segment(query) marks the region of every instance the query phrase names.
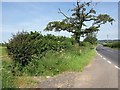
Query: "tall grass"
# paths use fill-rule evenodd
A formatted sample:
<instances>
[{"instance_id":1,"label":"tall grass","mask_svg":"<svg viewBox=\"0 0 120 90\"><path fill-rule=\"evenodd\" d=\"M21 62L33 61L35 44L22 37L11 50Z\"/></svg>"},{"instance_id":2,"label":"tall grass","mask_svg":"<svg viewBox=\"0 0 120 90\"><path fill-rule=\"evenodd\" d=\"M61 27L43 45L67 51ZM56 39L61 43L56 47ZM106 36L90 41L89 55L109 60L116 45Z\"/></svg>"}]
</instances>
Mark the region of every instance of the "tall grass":
<instances>
[{"instance_id":1,"label":"tall grass","mask_svg":"<svg viewBox=\"0 0 120 90\"><path fill-rule=\"evenodd\" d=\"M0 57L8 56L7 55L7 48L2 46L0 46Z\"/></svg>"},{"instance_id":2,"label":"tall grass","mask_svg":"<svg viewBox=\"0 0 120 90\"><path fill-rule=\"evenodd\" d=\"M65 71L82 71L85 67L90 62L93 56L94 58L95 54L95 50L93 49L83 47L81 48L85 50L84 51L82 50L78 47L74 47L68 50L58 52L54 52L54 53L51 51L47 52L46 56L40 59L39 58L32 60L33 61L29 63L29 65L24 68L20 71L19 72L19 67L21 66L18 66L14 69L18 72L15 74L20 75L24 75L28 76L26 75L33 76L53 76L57 74L61 73Z\"/></svg>"},{"instance_id":3,"label":"tall grass","mask_svg":"<svg viewBox=\"0 0 120 90\"><path fill-rule=\"evenodd\" d=\"M13 75L11 69L11 65L10 67L11 63L10 62L2 61L2 88L15 88L15 84L14 81L15 77Z\"/></svg>"},{"instance_id":4,"label":"tall grass","mask_svg":"<svg viewBox=\"0 0 120 90\"><path fill-rule=\"evenodd\" d=\"M1 71L0 75L2 79L1 81L2 85L2 88L15 88L14 80L15 78L13 75L11 69L12 71L11 64L12 66L12 61L7 55L7 51L6 47L4 47L0 46L0 59L1 57L0 64L1 64L0 67L0 73Z\"/></svg>"},{"instance_id":5,"label":"tall grass","mask_svg":"<svg viewBox=\"0 0 120 90\"><path fill-rule=\"evenodd\" d=\"M15 63L11 60L6 60L9 58L3 58L2 61L3 62L2 67L2 82L3 88L13 88L17 86L18 86L20 79L18 79L19 76L53 76L66 71L75 71L80 72L84 70L85 66L89 64L92 59L95 55L95 51L94 47L93 47L88 43L84 43L86 44L80 47L76 45L71 47L72 48L67 49L63 49L60 51L55 52L53 51L48 51L45 56L46 57L38 58L33 58L33 59L27 66L23 68L20 64ZM4 50L5 50L5 48L1 48ZM16 66L14 68L14 63ZM28 82L29 80L24 83L26 83ZM26 85L27 88L27 83ZM17 75L17 79L16 78Z\"/></svg>"}]
</instances>

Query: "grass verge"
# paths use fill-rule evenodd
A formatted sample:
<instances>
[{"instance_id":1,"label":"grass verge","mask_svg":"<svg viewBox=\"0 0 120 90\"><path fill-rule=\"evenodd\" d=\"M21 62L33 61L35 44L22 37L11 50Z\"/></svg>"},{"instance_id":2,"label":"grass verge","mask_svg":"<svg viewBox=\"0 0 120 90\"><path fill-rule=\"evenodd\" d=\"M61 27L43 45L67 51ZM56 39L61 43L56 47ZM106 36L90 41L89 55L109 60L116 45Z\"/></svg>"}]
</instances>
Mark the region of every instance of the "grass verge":
<instances>
[{"instance_id":1,"label":"grass verge","mask_svg":"<svg viewBox=\"0 0 120 90\"><path fill-rule=\"evenodd\" d=\"M0 57L4 57L7 56L7 48L5 47L0 46Z\"/></svg>"},{"instance_id":2,"label":"grass verge","mask_svg":"<svg viewBox=\"0 0 120 90\"><path fill-rule=\"evenodd\" d=\"M26 75L31 76L53 76L66 71L80 71L80 72L84 70L85 66L89 64L93 57L96 55L95 50L96 49L90 49L86 48L86 51L84 47L84 51L77 48L71 48L71 49L58 53L59 52L54 52L54 55L53 52L48 52L45 57L44 57L41 59L37 59L35 60L34 58L33 62L32 62L26 67L22 70L22 74L28 76Z\"/></svg>"},{"instance_id":3,"label":"grass verge","mask_svg":"<svg viewBox=\"0 0 120 90\"><path fill-rule=\"evenodd\" d=\"M95 55L96 55L95 50L95 49L88 47L81 47L83 48L75 47L71 48L71 49L60 52L55 52L49 51L46 55L46 56L40 59L36 58L38 59L31 60L33 61L29 63L29 65L24 68L22 68L22 71L20 71L18 70L19 66L15 68L16 72L18 75L18 76L13 76L12 71L12 64L13 64L11 59L7 57L4 57L2 60L3 61L2 70L3 71L2 74L3 74L2 76L3 88L12 88L16 87L25 88L25 87L30 88L35 87L41 80L47 76L53 76L66 71L73 71L82 72L84 70L85 66L87 66ZM6 56L6 52L3 54ZM20 73L22 76L19 76L19 74ZM5 50L5 48L1 48L4 50Z\"/></svg>"}]
</instances>

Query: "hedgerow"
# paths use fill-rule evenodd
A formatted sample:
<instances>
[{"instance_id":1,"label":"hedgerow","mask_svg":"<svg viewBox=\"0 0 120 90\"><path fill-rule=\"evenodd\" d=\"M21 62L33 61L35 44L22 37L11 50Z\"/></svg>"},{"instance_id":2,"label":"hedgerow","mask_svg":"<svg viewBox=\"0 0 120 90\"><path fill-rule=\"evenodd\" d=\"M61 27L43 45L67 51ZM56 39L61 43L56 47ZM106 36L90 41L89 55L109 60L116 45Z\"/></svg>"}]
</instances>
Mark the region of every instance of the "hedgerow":
<instances>
[{"instance_id":1,"label":"hedgerow","mask_svg":"<svg viewBox=\"0 0 120 90\"><path fill-rule=\"evenodd\" d=\"M105 46L113 48L120 48L120 42L118 41L119 42L116 42L106 43L102 45Z\"/></svg>"},{"instance_id":2,"label":"hedgerow","mask_svg":"<svg viewBox=\"0 0 120 90\"><path fill-rule=\"evenodd\" d=\"M46 55L47 52L50 51L56 52L56 51L58 52L65 49L70 47L71 45L72 47L72 39L61 36L55 36L50 34L46 35L42 35L41 33L34 31L36 32L29 32L31 33L26 32L22 31L24 32L19 32L15 35L12 36L12 37L7 44L8 53L11 58L16 62L14 63L18 63L22 66L24 66L28 65L29 61L30 63L32 59L36 57L36 58L40 58Z\"/></svg>"},{"instance_id":3,"label":"hedgerow","mask_svg":"<svg viewBox=\"0 0 120 90\"><path fill-rule=\"evenodd\" d=\"M34 53L34 49L32 43L31 45L31 41L29 37L29 33L25 32L20 32L22 33L19 32L15 35L13 35L12 39L10 39L8 44L7 45L8 53L11 58L16 62L17 62L21 65L23 66L27 65L30 60L31 60L32 56Z\"/></svg>"}]
</instances>

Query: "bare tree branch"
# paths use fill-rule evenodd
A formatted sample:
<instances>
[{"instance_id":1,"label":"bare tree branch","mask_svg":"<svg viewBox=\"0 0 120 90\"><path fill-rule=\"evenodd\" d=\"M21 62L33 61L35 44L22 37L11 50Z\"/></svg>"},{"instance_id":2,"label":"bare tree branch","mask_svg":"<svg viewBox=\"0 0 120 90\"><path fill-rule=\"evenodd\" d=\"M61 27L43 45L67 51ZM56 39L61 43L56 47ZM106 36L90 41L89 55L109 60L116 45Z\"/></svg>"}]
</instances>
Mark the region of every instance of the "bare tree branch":
<instances>
[{"instance_id":1,"label":"bare tree branch","mask_svg":"<svg viewBox=\"0 0 120 90\"><path fill-rule=\"evenodd\" d=\"M97 3L93 4L93 8L95 8L99 2L95 2Z\"/></svg>"},{"instance_id":2,"label":"bare tree branch","mask_svg":"<svg viewBox=\"0 0 120 90\"><path fill-rule=\"evenodd\" d=\"M59 7L59 13L60 13L66 17L68 20L69 18L69 17L63 13L60 9Z\"/></svg>"},{"instance_id":3,"label":"bare tree branch","mask_svg":"<svg viewBox=\"0 0 120 90\"><path fill-rule=\"evenodd\" d=\"M77 7L74 3L73 6Z\"/></svg>"}]
</instances>

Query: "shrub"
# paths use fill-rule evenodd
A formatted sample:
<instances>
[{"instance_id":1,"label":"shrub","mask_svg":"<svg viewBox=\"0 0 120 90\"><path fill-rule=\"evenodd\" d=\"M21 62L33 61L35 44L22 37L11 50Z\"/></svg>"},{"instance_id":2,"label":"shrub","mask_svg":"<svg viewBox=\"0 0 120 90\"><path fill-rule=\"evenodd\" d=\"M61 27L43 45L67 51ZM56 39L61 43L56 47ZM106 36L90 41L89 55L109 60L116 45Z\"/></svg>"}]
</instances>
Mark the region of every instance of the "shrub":
<instances>
[{"instance_id":1,"label":"shrub","mask_svg":"<svg viewBox=\"0 0 120 90\"><path fill-rule=\"evenodd\" d=\"M72 45L71 44L70 38L63 37L61 36L62 37L51 35L52 34L47 34L49 35L43 36L39 39L34 42L34 46L36 50L36 55L41 57L44 56L45 56L45 54L49 51L56 51L54 52L58 51L62 51L60 50L68 48Z\"/></svg>"},{"instance_id":2,"label":"shrub","mask_svg":"<svg viewBox=\"0 0 120 90\"><path fill-rule=\"evenodd\" d=\"M41 33L37 32L32 32L28 33L26 32L23 32L19 33L15 34L17 35L13 35L12 39L10 39L7 45L8 53L13 60L15 61L12 65L12 72L13 74L18 76L25 75L46 75L46 73L49 75L52 69L53 73L51 74L56 74L62 71L66 68L66 64L65 66L68 56L64 54L68 53L68 54L70 53L69 57L72 58L71 53L74 57L75 54L75 57L84 54L90 50L89 48L91 47L89 42L82 42L82 48L78 45L74 45L73 47L72 41L74 41L70 38L68 38L61 36L55 36L50 34L46 35L42 35ZM61 65L64 65L65 68L61 68ZM59 65L59 68L55 68L58 67Z\"/></svg>"},{"instance_id":3,"label":"shrub","mask_svg":"<svg viewBox=\"0 0 120 90\"><path fill-rule=\"evenodd\" d=\"M31 42L30 38L29 37L29 33L25 32L20 32L22 33L17 33L17 34L12 36L14 37L8 41L10 42L7 44L8 53L12 59L16 62L17 62L21 65L24 66L28 64L28 63L31 59L33 54L34 54L34 50L32 45Z\"/></svg>"},{"instance_id":4,"label":"shrub","mask_svg":"<svg viewBox=\"0 0 120 90\"><path fill-rule=\"evenodd\" d=\"M53 51L60 51L64 49L68 48L72 45L71 40L72 39L61 36L55 36L50 34L46 35L45 36L38 32L37 31L28 33L29 32L19 32L15 35L13 35L12 40L11 38L7 44L8 53L10 56L15 62L15 63L17 62L21 65L23 66L28 65L29 62L31 62L32 58L36 57L39 58L44 57L47 52L52 50Z\"/></svg>"}]
</instances>

